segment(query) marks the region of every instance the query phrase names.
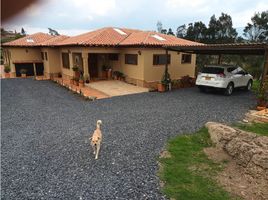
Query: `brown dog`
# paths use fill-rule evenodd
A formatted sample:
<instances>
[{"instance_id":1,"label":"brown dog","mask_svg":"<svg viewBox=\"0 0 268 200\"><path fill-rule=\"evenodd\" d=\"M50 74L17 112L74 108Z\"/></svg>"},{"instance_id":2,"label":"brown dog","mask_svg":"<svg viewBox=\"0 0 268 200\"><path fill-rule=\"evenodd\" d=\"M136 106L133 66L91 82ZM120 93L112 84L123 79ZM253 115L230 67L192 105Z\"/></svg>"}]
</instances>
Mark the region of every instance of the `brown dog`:
<instances>
[{"instance_id":1,"label":"brown dog","mask_svg":"<svg viewBox=\"0 0 268 200\"><path fill-rule=\"evenodd\" d=\"M91 143L91 145L93 149L93 154L95 154L95 159L98 159L98 155L99 153L100 147L102 140L102 135L100 127L102 123L102 121L100 120L97 121L97 125L96 129L93 134L91 138L90 137Z\"/></svg>"}]
</instances>

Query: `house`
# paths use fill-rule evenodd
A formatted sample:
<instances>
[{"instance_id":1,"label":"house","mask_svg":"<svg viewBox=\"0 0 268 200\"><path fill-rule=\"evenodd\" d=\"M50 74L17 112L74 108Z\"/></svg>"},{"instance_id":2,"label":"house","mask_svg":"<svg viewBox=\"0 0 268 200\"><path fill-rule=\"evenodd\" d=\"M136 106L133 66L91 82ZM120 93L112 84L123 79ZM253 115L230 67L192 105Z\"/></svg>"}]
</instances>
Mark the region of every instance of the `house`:
<instances>
[{"instance_id":1,"label":"house","mask_svg":"<svg viewBox=\"0 0 268 200\"><path fill-rule=\"evenodd\" d=\"M42 33L38 33L10 42L3 44L5 61L11 66L11 73L15 76L20 76L20 69L26 68L28 75L44 75L48 77L54 76L61 72L63 78L70 79L74 74L73 67L76 66L83 72L84 76L90 77L90 79L100 79L104 66L110 68L114 71L121 71L126 77L126 81L139 86L148 87L155 87L162 77L164 72L167 57L169 73L172 79L179 79L183 76L188 75L194 78L195 70L196 54L185 53L174 51L169 51L166 57L166 47L196 45L202 44L151 31L144 31L131 29L107 27L76 36L70 37L61 35L59 36L54 36Z\"/></svg>"}]
</instances>

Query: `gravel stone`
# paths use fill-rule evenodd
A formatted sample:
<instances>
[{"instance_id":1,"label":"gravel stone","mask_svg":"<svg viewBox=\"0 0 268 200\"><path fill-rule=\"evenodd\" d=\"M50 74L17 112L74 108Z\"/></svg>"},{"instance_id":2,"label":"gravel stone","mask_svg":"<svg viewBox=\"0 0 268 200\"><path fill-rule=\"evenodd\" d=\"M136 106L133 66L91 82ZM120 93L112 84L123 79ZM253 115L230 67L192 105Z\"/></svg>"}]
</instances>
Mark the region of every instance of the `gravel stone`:
<instances>
[{"instance_id":1,"label":"gravel stone","mask_svg":"<svg viewBox=\"0 0 268 200\"><path fill-rule=\"evenodd\" d=\"M231 96L226 96L219 94L208 94L200 93L197 88L182 89L164 93L145 93L111 98L94 101L87 101L83 98L49 81L36 81L32 79L1 79L1 110L1 199L116 199L165 199L159 188L157 157L169 138L182 133L195 131L201 127L208 121L216 121L224 123L231 123L242 119L249 108L254 106L254 95L250 92L237 91ZM103 142L98 160L95 160L88 141L94 130L98 119L102 119Z\"/></svg>"}]
</instances>

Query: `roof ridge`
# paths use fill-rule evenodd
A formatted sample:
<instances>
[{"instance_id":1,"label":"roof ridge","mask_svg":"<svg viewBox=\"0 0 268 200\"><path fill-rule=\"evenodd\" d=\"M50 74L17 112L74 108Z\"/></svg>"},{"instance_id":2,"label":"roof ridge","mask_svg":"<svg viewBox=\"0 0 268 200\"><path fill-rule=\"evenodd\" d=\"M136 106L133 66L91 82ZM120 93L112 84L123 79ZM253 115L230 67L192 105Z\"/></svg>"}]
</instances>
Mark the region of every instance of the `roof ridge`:
<instances>
[{"instance_id":1,"label":"roof ridge","mask_svg":"<svg viewBox=\"0 0 268 200\"><path fill-rule=\"evenodd\" d=\"M131 35L135 32L132 32L124 38L120 41L119 41L117 45L119 45L124 41Z\"/></svg>"},{"instance_id":2,"label":"roof ridge","mask_svg":"<svg viewBox=\"0 0 268 200\"><path fill-rule=\"evenodd\" d=\"M142 42L141 44L145 44L145 42L149 37L149 36L151 33L149 30L146 36Z\"/></svg>"}]
</instances>

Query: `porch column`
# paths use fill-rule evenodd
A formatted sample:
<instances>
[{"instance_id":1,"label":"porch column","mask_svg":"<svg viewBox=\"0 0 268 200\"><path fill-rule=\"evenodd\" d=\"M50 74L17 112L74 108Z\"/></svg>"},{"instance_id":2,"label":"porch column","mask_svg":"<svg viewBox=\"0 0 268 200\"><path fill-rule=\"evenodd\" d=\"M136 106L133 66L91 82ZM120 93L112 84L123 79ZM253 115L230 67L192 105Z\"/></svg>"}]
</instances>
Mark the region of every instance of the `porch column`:
<instances>
[{"instance_id":1,"label":"porch column","mask_svg":"<svg viewBox=\"0 0 268 200\"><path fill-rule=\"evenodd\" d=\"M84 76L88 76L89 78L88 64L88 53L82 53L83 65Z\"/></svg>"},{"instance_id":2,"label":"porch column","mask_svg":"<svg viewBox=\"0 0 268 200\"><path fill-rule=\"evenodd\" d=\"M36 63L33 63L34 73L35 78L36 76Z\"/></svg>"},{"instance_id":3,"label":"porch column","mask_svg":"<svg viewBox=\"0 0 268 200\"><path fill-rule=\"evenodd\" d=\"M70 71L73 77L75 76L75 72L71 69L74 67L73 64L73 60L72 53L69 51L68 50L69 56L69 61L70 67Z\"/></svg>"},{"instance_id":4,"label":"porch column","mask_svg":"<svg viewBox=\"0 0 268 200\"><path fill-rule=\"evenodd\" d=\"M218 64L221 64L222 62L222 54L219 54L218 57Z\"/></svg>"},{"instance_id":5,"label":"porch column","mask_svg":"<svg viewBox=\"0 0 268 200\"><path fill-rule=\"evenodd\" d=\"M261 86L263 85L266 80L267 82L268 74L268 49L265 50L264 59L263 68L261 80Z\"/></svg>"}]
</instances>

